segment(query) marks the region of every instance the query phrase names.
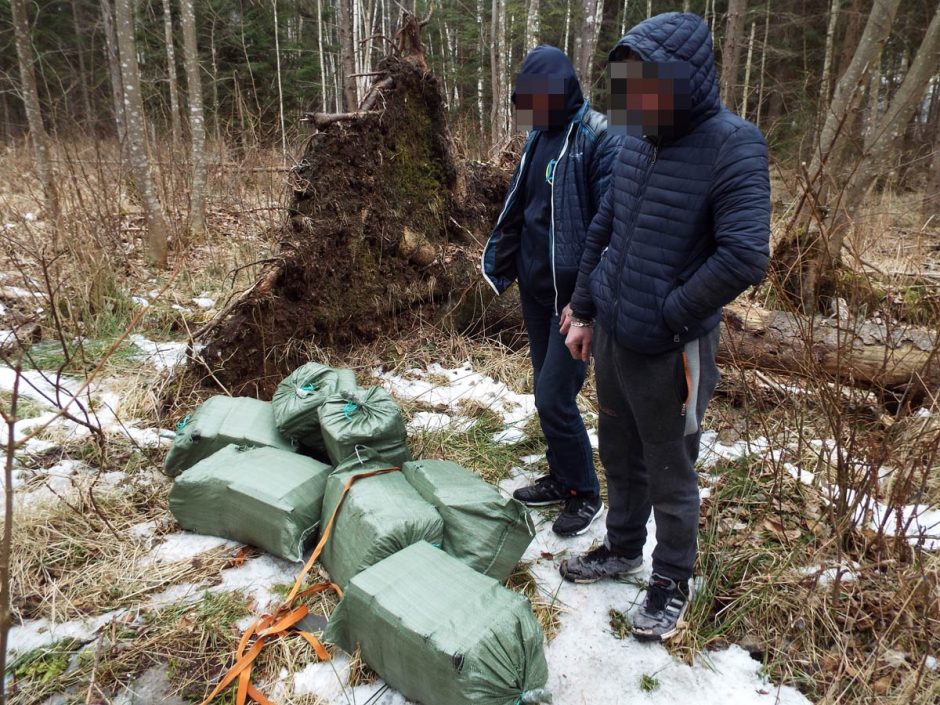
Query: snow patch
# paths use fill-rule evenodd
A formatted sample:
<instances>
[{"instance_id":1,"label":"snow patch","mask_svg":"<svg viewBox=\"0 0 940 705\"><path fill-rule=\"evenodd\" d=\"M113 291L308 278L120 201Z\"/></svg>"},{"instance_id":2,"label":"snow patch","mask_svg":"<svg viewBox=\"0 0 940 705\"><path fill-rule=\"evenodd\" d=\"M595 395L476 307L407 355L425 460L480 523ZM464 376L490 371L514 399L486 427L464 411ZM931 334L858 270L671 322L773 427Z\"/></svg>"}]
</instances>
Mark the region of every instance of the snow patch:
<instances>
[{"instance_id":1,"label":"snow patch","mask_svg":"<svg viewBox=\"0 0 940 705\"><path fill-rule=\"evenodd\" d=\"M514 443L525 438L524 426L536 412L534 394L516 394L503 383L474 371L469 362L456 369L446 368L436 363L429 365L427 370L411 369L403 375L375 370L374 374L381 379L390 392L401 399L425 403L436 408L445 408L455 413L466 412L465 405L475 404L492 411L501 417L506 427L503 431L494 434L493 441L497 443Z\"/></svg>"},{"instance_id":2,"label":"snow patch","mask_svg":"<svg viewBox=\"0 0 940 705\"><path fill-rule=\"evenodd\" d=\"M207 310L213 308L215 305L215 300L204 296L192 298L193 303L195 303L200 309Z\"/></svg>"},{"instance_id":3,"label":"snow patch","mask_svg":"<svg viewBox=\"0 0 940 705\"><path fill-rule=\"evenodd\" d=\"M142 351L141 360L150 364L158 370L171 370L185 363L188 356L189 344L184 342L154 342L139 334L132 334L129 339L132 344Z\"/></svg>"},{"instance_id":4,"label":"snow patch","mask_svg":"<svg viewBox=\"0 0 940 705\"><path fill-rule=\"evenodd\" d=\"M166 536L163 542L154 547L147 559L147 563L170 563L192 559L202 553L221 547L237 547L238 543L223 538L183 532Z\"/></svg>"},{"instance_id":5,"label":"snow patch","mask_svg":"<svg viewBox=\"0 0 940 705\"><path fill-rule=\"evenodd\" d=\"M414 414L408 424L409 431L424 431L429 432L452 431L458 433L467 432L474 424L474 420L466 417L453 417L445 413L420 411Z\"/></svg>"}]
</instances>

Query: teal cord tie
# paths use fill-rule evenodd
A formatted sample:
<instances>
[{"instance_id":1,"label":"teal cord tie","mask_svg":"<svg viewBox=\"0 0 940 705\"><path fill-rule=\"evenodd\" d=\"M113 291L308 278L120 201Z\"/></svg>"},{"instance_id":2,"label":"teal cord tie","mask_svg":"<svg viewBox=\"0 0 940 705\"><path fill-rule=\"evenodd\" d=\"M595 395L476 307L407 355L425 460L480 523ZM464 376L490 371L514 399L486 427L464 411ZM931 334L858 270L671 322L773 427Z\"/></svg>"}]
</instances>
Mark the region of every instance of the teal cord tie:
<instances>
[{"instance_id":1,"label":"teal cord tie","mask_svg":"<svg viewBox=\"0 0 940 705\"><path fill-rule=\"evenodd\" d=\"M345 405L342 412L345 419L350 420L352 415L357 411L359 407L359 403L352 400L348 400Z\"/></svg>"},{"instance_id":2,"label":"teal cord tie","mask_svg":"<svg viewBox=\"0 0 940 705\"><path fill-rule=\"evenodd\" d=\"M308 383L301 386L297 387L295 391L296 395L300 398L304 398L318 389L318 385L314 383Z\"/></svg>"},{"instance_id":3,"label":"teal cord tie","mask_svg":"<svg viewBox=\"0 0 940 705\"><path fill-rule=\"evenodd\" d=\"M190 416L186 415L176 426L176 431L177 435L181 433L187 426L190 420Z\"/></svg>"}]
</instances>

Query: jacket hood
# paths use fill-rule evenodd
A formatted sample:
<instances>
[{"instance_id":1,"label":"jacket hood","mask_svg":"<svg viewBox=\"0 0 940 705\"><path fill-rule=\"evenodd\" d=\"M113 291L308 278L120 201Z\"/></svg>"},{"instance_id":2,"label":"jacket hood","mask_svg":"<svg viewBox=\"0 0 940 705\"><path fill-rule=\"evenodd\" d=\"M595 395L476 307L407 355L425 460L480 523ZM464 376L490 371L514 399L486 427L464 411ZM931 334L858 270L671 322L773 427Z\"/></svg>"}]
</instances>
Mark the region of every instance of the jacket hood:
<instances>
[{"instance_id":1,"label":"jacket hood","mask_svg":"<svg viewBox=\"0 0 940 705\"><path fill-rule=\"evenodd\" d=\"M720 110L721 105L714 61L712 38L708 26L702 18L692 13L669 12L655 16L636 25L618 42L608 56L612 61L618 49L627 48L639 55L644 61L661 63L686 62L689 66L688 125L693 127Z\"/></svg>"},{"instance_id":2,"label":"jacket hood","mask_svg":"<svg viewBox=\"0 0 940 705\"><path fill-rule=\"evenodd\" d=\"M519 86L519 77L544 77L554 79L561 79L564 83L567 114L569 121L573 118L584 105L584 98L578 78L572 63L566 54L562 50L550 45L544 44L536 47L529 52L523 61L512 96L513 103Z\"/></svg>"}]
</instances>

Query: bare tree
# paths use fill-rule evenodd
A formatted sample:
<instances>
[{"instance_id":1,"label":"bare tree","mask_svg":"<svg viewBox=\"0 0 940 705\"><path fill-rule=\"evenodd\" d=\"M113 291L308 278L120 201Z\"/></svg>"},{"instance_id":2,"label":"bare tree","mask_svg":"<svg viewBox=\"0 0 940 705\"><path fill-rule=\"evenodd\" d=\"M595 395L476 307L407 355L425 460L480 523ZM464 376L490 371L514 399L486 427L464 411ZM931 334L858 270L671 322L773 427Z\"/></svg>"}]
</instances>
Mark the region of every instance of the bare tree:
<instances>
[{"instance_id":1,"label":"bare tree","mask_svg":"<svg viewBox=\"0 0 940 705\"><path fill-rule=\"evenodd\" d=\"M141 92L134 33L133 17L129 0L115 0L115 27L120 60L124 97L124 110L127 132L127 152L136 187L144 207L147 221L147 235L150 257L157 267L166 267L170 228L154 186L146 144L145 117Z\"/></svg>"},{"instance_id":2,"label":"bare tree","mask_svg":"<svg viewBox=\"0 0 940 705\"><path fill-rule=\"evenodd\" d=\"M735 91L737 82L741 50L744 44L745 19L747 0L729 0L728 7L725 36L722 44L721 63L720 95L721 101L732 109L736 107Z\"/></svg>"},{"instance_id":3,"label":"bare tree","mask_svg":"<svg viewBox=\"0 0 940 705\"><path fill-rule=\"evenodd\" d=\"M196 27L193 0L180 0L180 19L183 35L183 47L187 86L187 97L191 138L192 182L190 198L189 228L192 235L202 235L205 231L205 202L206 170L204 105L196 33Z\"/></svg>"},{"instance_id":4,"label":"bare tree","mask_svg":"<svg viewBox=\"0 0 940 705\"><path fill-rule=\"evenodd\" d=\"M20 84L32 145L35 171L44 192L45 204L50 216L56 217L58 206L56 187L50 161L48 136L43 122L34 69L34 60L25 0L11 0L11 6L16 50L20 76Z\"/></svg>"},{"instance_id":5,"label":"bare tree","mask_svg":"<svg viewBox=\"0 0 940 705\"><path fill-rule=\"evenodd\" d=\"M584 0L583 4L584 10L584 17L582 29L576 38L575 51L575 67L578 73L581 83L587 91L592 81L593 60L596 51L600 27L600 20L603 15L604 0Z\"/></svg>"},{"instance_id":6,"label":"bare tree","mask_svg":"<svg viewBox=\"0 0 940 705\"><path fill-rule=\"evenodd\" d=\"M124 116L124 99L123 82L115 32L113 11L109 0L100 0L100 3L106 46L115 124L119 142L124 143L126 135L126 124Z\"/></svg>"},{"instance_id":7,"label":"bare tree","mask_svg":"<svg viewBox=\"0 0 940 705\"><path fill-rule=\"evenodd\" d=\"M164 33L167 61L170 99L171 121L171 133L174 147L180 146L182 139L181 134L180 105L173 33L172 14L170 0L163 0Z\"/></svg>"},{"instance_id":8,"label":"bare tree","mask_svg":"<svg viewBox=\"0 0 940 705\"><path fill-rule=\"evenodd\" d=\"M353 26L350 8L350 0L338 0L338 25L340 44L340 50L342 70L343 93L345 100L346 111L355 111L358 106L357 81L354 75L356 71L355 51L353 35Z\"/></svg>"},{"instance_id":9,"label":"bare tree","mask_svg":"<svg viewBox=\"0 0 940 705\"><path fill-rule=\"evenodd\" d=\"M858 168L852 173L842 199L843 208L838 211L842 216L858 207L868 189L880 175L891 170L893 160L897 154L906 129L917 109L921 106L928 87L940 64L940 5L938 5L917 52L901 84L884 113L873 128L866 136L862 157ZM832 229L830 249L834 255L840 251L848 223L841 217L837 217Z\"/></svg>"},{"instance_id":10,"label":"bare tree","mask_svg":"<svg viewBox=\"0 0 940 705\"><path fill-rule=\"evenodd\" d=\"M809 172L813 179L825 159L832 168L831 153L839 136L845 134L840 130L848 115L859 99L866 74L881 51L890 33L900 0L874 0L866 25L849 65L837 84L818 138Z\"/></svg>"},{"instance_id":11,"label":"bare tree","mask_svg":"<svg viewBox=\"0 0 940 705\"><path fill-rule=\"evenodd\" d=\"M820 85L818 117L824 115L830 96L832 68L834 57L835 38L840 8L841 0L831 0L827 29L823 68Z\"/></svg>"},{"instance_id":12,"label":"bare tree","mask_svg":"<svg viewBox=\"0 0 940 705\"><path fill-rule=\"evenodd\" d=\"M540 26L540 0L529 0L526 22L525 52L531 49L539 42Z\"/></svg>"},{"instance_id":13,"label":"bare tree","mask_svg":"<svg viewBox=\"0 0 940 705\"><path fill-rule=\"evenodd\" d=\"M83 34L81 6L78 0L71 0L71 7L76 40L76 51L79 68L79 85L82 98L84 123L88 130L92 128L94 119L89 88L91 81L86 69L85 56L82 39Z\"/></svg>"}]
</instances>

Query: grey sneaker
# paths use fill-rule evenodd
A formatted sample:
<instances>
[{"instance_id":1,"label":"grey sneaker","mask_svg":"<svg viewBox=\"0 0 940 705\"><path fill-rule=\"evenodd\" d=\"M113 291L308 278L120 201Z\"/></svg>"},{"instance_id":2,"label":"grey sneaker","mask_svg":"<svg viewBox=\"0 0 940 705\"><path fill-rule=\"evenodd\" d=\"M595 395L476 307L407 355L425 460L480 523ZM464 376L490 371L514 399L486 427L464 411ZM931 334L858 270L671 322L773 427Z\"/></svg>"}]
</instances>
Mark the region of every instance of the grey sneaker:
<instances>
[{"instance_id":1,"label":"grey sneaker","mask_svg":"<svg viewBox=\"0 0 940 705\"><path fill-rule=\"evenodd\" d=\"M683 625L682 621L688 607L690 597L688 581L677 582L654 572L649 582L644 602L634 617L632 632L635 638L641 641L664 641L676 635Z\"/></svg>"},{"instance_id":2,"label":"grey sneaker","mask_svg":"<svg viewBox=\"0 0 940 705\"><path fill-rule=\"evenodd\" d=\"M563 560L560 565L559 570L563 578L569 581L577 583L592 583L604 578L619 579L638 572L642 569L643 561L642 554L631 558L612 552L605 543L581 556Z\"/></svg>"}]
</instances>

